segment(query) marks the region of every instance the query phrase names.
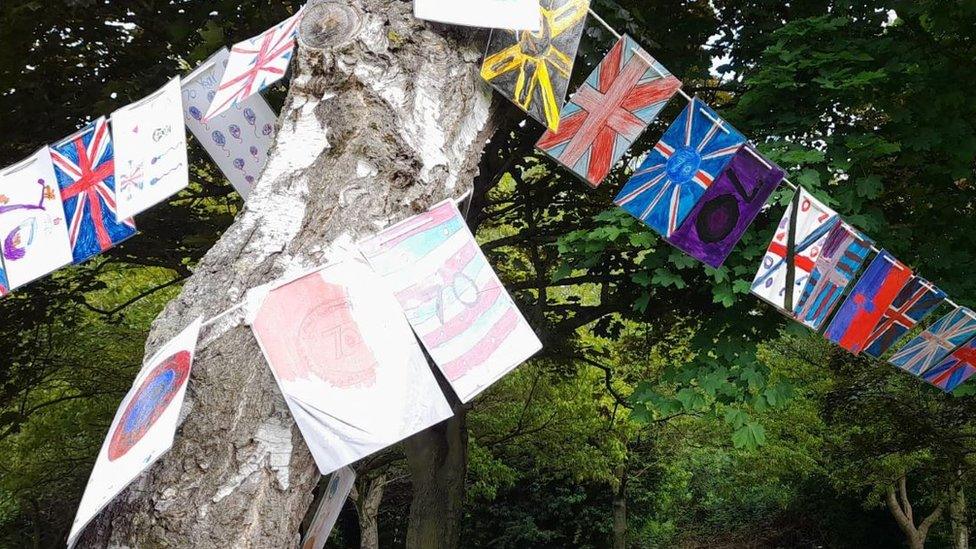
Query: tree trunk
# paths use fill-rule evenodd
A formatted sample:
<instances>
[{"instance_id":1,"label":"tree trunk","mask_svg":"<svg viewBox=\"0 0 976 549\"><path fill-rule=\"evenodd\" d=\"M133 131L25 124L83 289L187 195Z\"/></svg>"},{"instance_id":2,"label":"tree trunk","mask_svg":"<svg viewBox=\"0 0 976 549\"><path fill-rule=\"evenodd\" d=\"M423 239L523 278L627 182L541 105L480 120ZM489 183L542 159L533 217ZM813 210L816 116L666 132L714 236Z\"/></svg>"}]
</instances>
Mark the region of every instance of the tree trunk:
<instances>
[{"instance_id":1,"label":"tree trunk","mask_svg":"<svg viewBox=\"0 0 976 549\"><path fill-rule=\"evenodd\" d=\"M359 519L360 533L360 549L379 549L378 515L387 478L386 474L381 474L373 478L368 476L357 480L354 494L354 498Z\"/></svg>"},{"instance_id":2,"label":"tree trunk","mask_svg":"<svg viewBox=\"0 0 976 549\"><path fill-rule=\"evenodd\" d=\"M954 549L969 549L969 532L967 516L966 501L963 483L958 481L952 487L952 492L949 507L949 516L951 525Z\"/></svg>"},{"instance_id":3,"label":"tree trunk","mask_svg":"<svg viewBox=\"0 0 976 549\"><path fill-rule=\"evenodd\" d=\"M457 547L460 540L460 520L464 494L468 444L466 426L466 411L462 406L454 406L455 417L408 439L404 446L413 491L406 547L420 549Z\"/></svg>"},{"instance_id":4,"label":"tree trunk","mask_svg":"<svg viewBox=\"0 0 976 549\"><path fill-rule=\"evenodd\" d=\"M179 295L155 321L146 349L154 350L199 315L210 317L241 301L247 290L285 275L323 264L333 249L350 244L449 197L458 197L469 187L477 171L481 151L494 126L488 88L480 79L477 64L483 44L461 40L472 33L435 32L412 16L412 3L399 0L311 1L302 24L292 83L269 162L242 214L201 261ZM106 509L81 540L82 547L284 547L294 545L319 475L249 328L242 325L239 310L203 332L174 448ZM416 493L411 511L410 536L424 547L450 547L457 539L465 450L456 443L464 418L457 418L421 434L405 445Z\"/></svg>"},{"instance_id":5,"label":"tree trunk","mask_svg":"<svg viewBox=\"0 0 976 549\"><path fill-rule=\"evenodd\" d=\"M906 541L911 549L924 549L927 534L932 525L940 519L944 506L940 503L932 513L928 516L917 527L915 523L914 512L908 496L906 476L901 476L896 483L888 486L886 492L886 505L906 537Z\"/></svg>"},{"instance_id":6,"label":"tree trunk","mask_svg":"<svg viewBox=\"0 0 976 549\"><path fill-rule=\"evenodd\" d=\"M613 503L613 549L626 549L628 528L627 517L627 509L626 486L628 478L626 464L620 464L617 469L617 477L619 481L619 485L614 494Z\"/></svg>"}]
</instances>

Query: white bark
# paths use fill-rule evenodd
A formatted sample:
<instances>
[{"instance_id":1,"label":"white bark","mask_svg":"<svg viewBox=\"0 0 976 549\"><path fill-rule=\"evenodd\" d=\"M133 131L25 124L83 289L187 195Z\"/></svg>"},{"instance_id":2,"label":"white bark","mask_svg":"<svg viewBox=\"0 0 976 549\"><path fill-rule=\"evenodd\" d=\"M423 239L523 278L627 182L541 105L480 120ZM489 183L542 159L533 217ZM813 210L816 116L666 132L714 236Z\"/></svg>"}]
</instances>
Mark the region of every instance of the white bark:
<instances>
[{"instance_id":1,"label":"white bark","mask_svg":"<svg viewBox=\"0 0 976 549\"><path fill-rule=\"evenodd\" d=\"M449 36L436 33L411 16L412 3L395 0L343 0L337 3L313 2L302 26L302 42L323 48L299 47L294 76L270 161L243 213L199 264L178 298L169 304L154 325L147 349L151 351L198 315L211 316L240 301L247 290L289 273L324 263L331 247L348 244L445 199L463 194L474 177L484 142L491 132L490 95L476 70L482 44L460 40L470 32ZM294 544L319 474L249 330L240 324L240 312L230 315L205 332L191 378L186 417L171 452L155 465L88 529L81 546L142 547L284 547Z\"/></svg>"}]
</instances>

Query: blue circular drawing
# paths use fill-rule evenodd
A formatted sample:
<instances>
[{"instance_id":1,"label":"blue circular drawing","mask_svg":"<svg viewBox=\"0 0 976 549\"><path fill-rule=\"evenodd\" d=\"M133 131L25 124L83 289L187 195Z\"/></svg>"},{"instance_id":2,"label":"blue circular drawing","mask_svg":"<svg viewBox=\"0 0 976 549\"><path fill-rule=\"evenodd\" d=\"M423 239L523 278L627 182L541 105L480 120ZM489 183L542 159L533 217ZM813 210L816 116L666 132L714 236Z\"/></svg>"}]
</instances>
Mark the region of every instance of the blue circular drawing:
<instances>
[{"instance_id":1,"label":"blue circular drawing","mask_svg":"<svg viewBox=\"0 0 976 549\"><path fill-rule=\"evenodd\" d=\"M683 182L690 181L698 171L702 161L701 155L697 151L692 148L683 146L676 149L667 162L667 172L669 179L675 182Z\"/></svg>"}]
</instances>

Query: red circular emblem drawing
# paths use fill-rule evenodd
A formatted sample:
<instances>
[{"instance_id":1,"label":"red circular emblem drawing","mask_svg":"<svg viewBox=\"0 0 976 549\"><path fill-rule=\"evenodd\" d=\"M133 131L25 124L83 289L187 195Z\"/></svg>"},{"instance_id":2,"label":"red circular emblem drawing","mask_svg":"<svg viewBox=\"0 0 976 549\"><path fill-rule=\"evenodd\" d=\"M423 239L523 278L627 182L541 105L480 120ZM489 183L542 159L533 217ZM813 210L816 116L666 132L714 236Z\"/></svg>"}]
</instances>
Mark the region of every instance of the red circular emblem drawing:
<instances>
[{"instance_id":1,"label":"red circular emblem drawing","mask_svg":"<svg viewBox=\"0 0 976 549\"><path fill-rule=\"evenodd\" d=\"M145 379L127 406L112 434L108 450L109 461L115 461L130 451L148 432L168 407L188 378L191 366L191 354L187 351L180 351L167 359L155 368Z\"/></svg>"}]
</instances>

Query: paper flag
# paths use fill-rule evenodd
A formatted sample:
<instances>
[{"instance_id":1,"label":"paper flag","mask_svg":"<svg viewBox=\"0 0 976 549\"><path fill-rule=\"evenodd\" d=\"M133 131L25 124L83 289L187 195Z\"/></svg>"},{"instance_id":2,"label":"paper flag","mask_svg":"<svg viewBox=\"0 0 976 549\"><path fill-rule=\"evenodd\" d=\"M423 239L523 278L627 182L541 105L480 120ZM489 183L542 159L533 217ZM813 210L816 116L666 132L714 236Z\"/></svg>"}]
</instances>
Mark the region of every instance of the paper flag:
<instances>
[{"instance_id":1,"label":"paper flag","mask_svg":"<svg viewBox=\"0 0 976 549\"><path fill-rule=\"evenodd\" d=\"M7 281L2 284L6 289L14 289L52 272L72 262L72 250L68 235L63 203L52 163L49 148L45 146L26 160L0 171L0 242Z\"/></svg>"},{"instance_id":2,"label":"paper flag","mask_svg":"<svg viewBox=\"0 0 976 549\"><path fill-rule=\"evenodd\" d=\"M87 524L127 486L171 448L191 371L202 318L197 318L183 331L159 350L144 366L120 406L94 466L69 535L68 546L73 546Z\"/></svg>"},{"instance_id":3,"label":"paper flag","mask_svg":"<svg viewBox=\"0 0 976 549\"><path fill-rule=\"evenodd\" d=\"M81 263L136 234L134 221L130 218L119 219L116 213L116 201L114 169L115 160L112 141L106 120L104 116L51 148L52 159L64 206L75 263Z\"/></svg>"},{"instance_id":4,"label":"paper flag","mask_svg":"<svg viewBox=\"0 0 976 549\"><path fill-rule=\"evenodd\" d=\"M770 196L784 179L785 172L762 157L752 146L747 144L740 149L718 179L707 189L701 199L692 209L684 222L668 240L673 245L694 257L715 268L720 267L760 212Z\"/></svg>"},{"instance_id":5,"label":"paper flag","mask_svg":"<svg viewBox=\"0 0 976 549\"><path fill-rule=\"evenodd\" d=\"M876 257L858 280L848 297L831 322L825 334L826 338L854 354L860 353L884 314L913 275L911 269L897 261L887 252L883 250Z\"/></svg>"},{"instance_id":6,"label":"paper flag","mask_svg":"<svg viewBox=\"0 0 976 549\"><path fill-rule=\"evenodd\" d=\"M814 330L819 331L825 324L870 253L872 244L869 238L844 223L837 223L826 239L821 253L798 301L795 311L797 320Z\"/></svg>"},{"instance_id":7,"label":"paper flag","mask_svg":"<svg viewBox=\"0 0 976 549\"><path fill-rule=\"evenodd\" d=\"M186 137L183 118L180 79L175 77L162 88L144 99L115 111L112 116L112 131L115 148L115 170L117 213L119 217L126 218L139 214L174 195L189 185L189 179Z\"/></svg>"},{"instance_id":8,"label":"paper flag","mask_svg":"<svg viewBox=\"0 0 976 549\"><path fill-rule=\"evenodd\" d=\"M540 31L540 12L538 0L466 0L462 2L454 0L414 0L414 13L416 18L444 23L478 27L530 31Z\"/></svg>"},{"instance_id":9,"label":"paper flag","mask_svg":"<svg viewBox=\"0 0 976 549\"><path fill-rule=\"evenodd\" d=\"M448 418L452 413L414 336L396 301L376 274L361 261L347 259L279 286L271 290L251 322L253 331L291 411L322 474L327 474Z\"/></svg>"},{"instance_id":10,"label":"paper flag","mask_svg":"<svg viewBox=\"0 0 976 549\"><path fill-rule=\"evenodd\" d=\"M353 487L356 477L355 471L348 467L343 467L332 474L328 484L325 490L325 494L304 537L301 549L323 549L344 506L345 502Z\"/></svg>"},{"instance_id":11,"label":"paper flag","mask_svg":"<svg viewBox=\"0 0 976 549\"><path fill-rule=\"evenodd\" d=\"M886 352L898 341L946 300L948 295L919 277L913 277L891 305L867 342L864 352L879 359Z\"/></svg>"},{"instance_id":12,"label":"paper flag","mask_svg":"<svg viewBox=\"0 0 976 549\"><path fill-rule=\"evenodd\" d=\"M541 15L541 28L538 32L518 31L492 31L481 73L483 78L504 96L513 102L528 114L554 131L559 130L560 110L564 103L570 77L584 27L589 7L589 0L539 0Z\"/></svg>"},{"instance_id":13,"label":"paper flag","mask_svg":"<svg viewBox=\"0 0 976 549\"><path fill-rule=\"evenodd\" d=\"M791 317L800 293L805 286L819 256L825 241L830 232L839 221L837 214L801 188L796 194L779 225L752 285L752 293Z\"/></svg>"},{"instance_id":14,"label":"paper flag","mask_svg":"<svg viewBox=\"0 0 976 549\"><path fill-rule=\"evenodd\" d=\"M921 375L940 362L952 351L976 335L976 314L967 308L960 307L939 320L917 337L912 340L899 350L890 360L892 364L915 375Z\"/></svg>"},{"instance_id":15,"label":"paper flag","mask_svg":"<svg viewBox=\"0 0 976 549\"><path fill-rule=\"evenodd\" d=\"M203 115L209 108L227 64L230 52L224 47L182 81L182 91L184 122L241 196L246 200L267 162L269 151L276 133L276 115L259 92L236 103L209 121L203 121Z\"/></svg>"},{"instance_id":16,"label":"paper flag","mask_svg":"<svg viewBox=\"0 0 976 549\"><path fill-rule=\"evenodd\" d=\"M645 52L629 36L624 36L610 51L562 110L559 131L548 130L537 144L538 148L559 162L593 187L598 187L611 170L660 112L681 86L681 82L655 61Z\"/></svg>"},{"instance_id":17,"label":"paper flag","mask_svg":"<svg viewBox=\"0 0 976 549\"><path fill-rule=\"evenodd\" d=\"M414 330L461 400L466 403L541 349L541 344L503 286L482 252L453 201L444 201L426 213L416 216L385 230L375 237L361 244L361 250L375 270L383 277L396 296Z\"/></svg>"},{"instance_id":18,"label":"paper flag","mask_svg":"<svg viewBox=\"0 0 976 549\"><path fill-rule=\"evenodd\" d=\"M678 117L615 199L615 203L665 237L670 237L679 227L707 190L730 162L735 154L746 141L745 137L724 121L700 99L695 98Z\"/></svg>"},{"instance_id":19,"label":"paper flag","mask_svg":"<svg viewBox=\"0 0 976 549\"><path fill-rule=\"evenodd\" d=\"M940 363L924 373L923 379L933 385L947 392L951 392L970 378L976 373L976 340L972 340L953 352Z\"/></svg>"},{"instance_id":20,"label":"paper flag","mask_svg":"<svg viewBox=\"0 0 976 549\"><path fill-rule=\"evenodd\" d=\"M298 13L281 23L252 38L234 45L231 50L227 65L210 106L203 119L208 122L235 104L243 101L279 80L284 76L291 61L303 9Z\"/></svg>"}]
</instances>

